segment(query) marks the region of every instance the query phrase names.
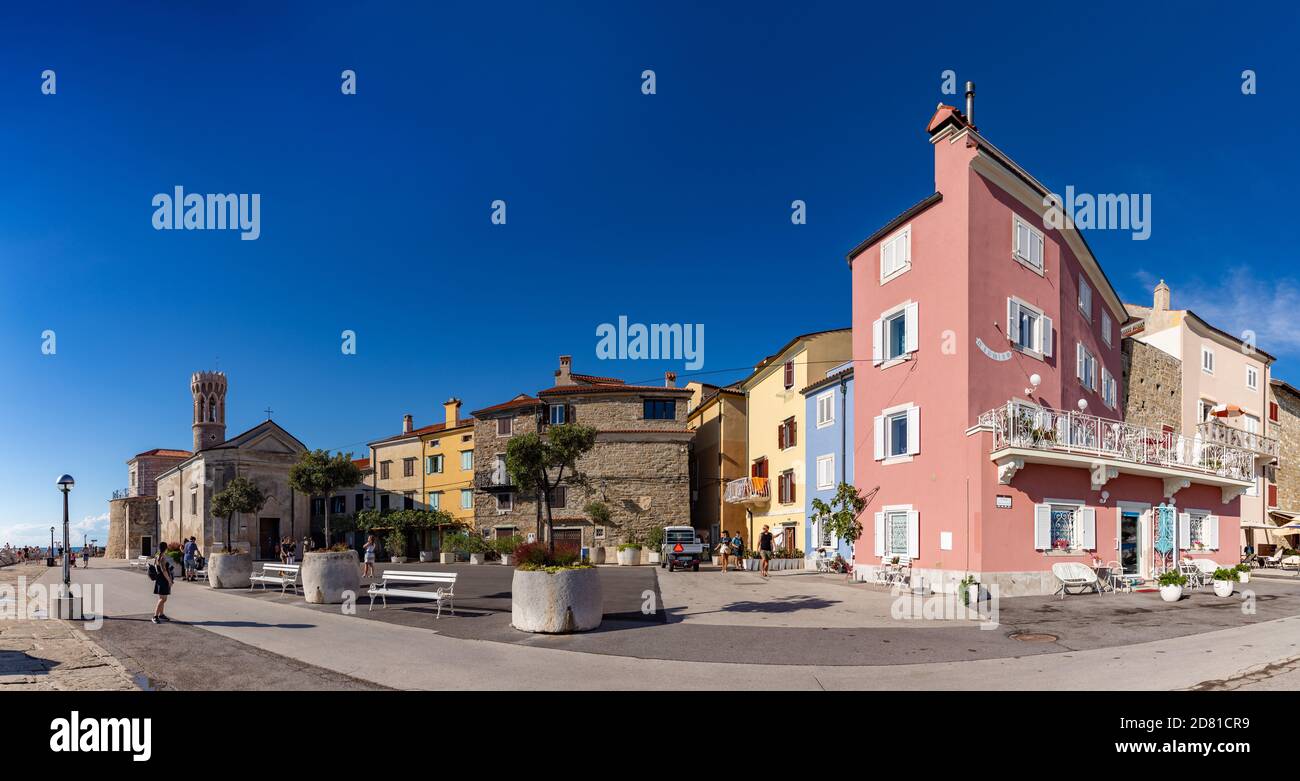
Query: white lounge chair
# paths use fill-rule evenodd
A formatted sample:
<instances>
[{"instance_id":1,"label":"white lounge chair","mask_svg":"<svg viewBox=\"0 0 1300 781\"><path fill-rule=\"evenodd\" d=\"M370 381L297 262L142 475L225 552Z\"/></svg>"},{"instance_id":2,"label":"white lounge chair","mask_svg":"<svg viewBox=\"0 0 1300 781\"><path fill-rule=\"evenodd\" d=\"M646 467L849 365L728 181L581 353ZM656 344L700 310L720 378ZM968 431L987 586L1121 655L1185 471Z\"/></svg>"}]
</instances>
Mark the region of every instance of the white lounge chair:
<instances>
[{"instance_id":1,"label":"white lounge chair","mask_svg":"<svg viewBox=\"0 0 1300 781\"><path fill-rule=\"evenodd\" d=\"M1214 572L1221 567L1215 561L1199 558L1190 560L1193 566L1197 568L1201 574L1203 582L1208 583L1212 581Z\"/></svg>"},{"instance_id":2,"label":"white lounge chair","mask_svg":"<svg viewBox=\"0 0 1300 781\"><path fill-rule=\"evenodd\" d=\"M1274 568L1279 567L1283 558L1283 549L1279 546L1272 555L1259 559L1259 563L1262 568Z\"/></svg>"},{"instance_id":3,"label":"white lounge chair","mask_svg":"<svg viewBox=\"0 0 1300 781\"><path fill-rule=\"evenodd\" d=\"M1091 589L1096 593L1100 594L1100 585L1096 573L1086 565L1078 562L1053 563L1051 570L1054 576L1060 581L1061 585L1055 593L1060 594L1062 599L1069 593L1069 589L1077 589L1077 593L1082 593L1086 589Z\"/></svg>"}]
</instances>

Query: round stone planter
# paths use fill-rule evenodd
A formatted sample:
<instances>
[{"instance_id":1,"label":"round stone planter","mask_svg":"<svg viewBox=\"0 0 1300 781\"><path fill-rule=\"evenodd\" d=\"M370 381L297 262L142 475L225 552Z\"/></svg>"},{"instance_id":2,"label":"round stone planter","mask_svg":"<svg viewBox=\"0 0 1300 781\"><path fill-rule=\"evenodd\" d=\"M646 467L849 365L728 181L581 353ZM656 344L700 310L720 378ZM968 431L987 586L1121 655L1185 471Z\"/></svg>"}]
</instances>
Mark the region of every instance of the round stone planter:
<instances>
[{"instance_id":1,"label":"round stone planter","mask_svg":"<svg viewBox=\"0 0 1300 781\"><path fill-rule=\"evenodd\" d=\"M648 563L653 565L661 563L662 556L661 552L657 551L650 551L648 554Z\"/></svg>"},{"instance_id":2,"label":"round stone planter","mask_svg":"<svg viewBox=\"0 0 1300 781\"><path fill-rule=\"evenodd\" d=\"M439 554L439 562L442 564L454 564L456 561L456 554L453 552L444 552Z\"/></svg>"},{"instance_id":3,"label":"round stone planter","mask_svg":"<svg viewBox=\"0 0 1300 781\"><path fill-rule=\"evenodd\" d=\"M1166 585L1159 588L1161 599L1167 602L1176 602L1181 599L1183 592L1183 587L1178 585Z\"/></svg>"},{"instance_id":4,"label":"round stone planter","mask_svg":"<svg viewBox=\"0 0 1300 781\"><path fill-rule=\"evenodd\" d=\"M1227 580L1213 580L1213 589L1216 595L1222 598L1232 597L1233 591L1233 581Z\"/></svg>"},{"instance_id":5,"label":"round stone planter","mask_svg":"<svg viewBox=\"0 0 1300 781\"><path fill-rule=\"evenodd\" d=\"M513 566L515 563L515 554L501 554L500 559L500 564L504 566Z\"/></svg>"},{"instance_id":6,"label":"round stone planter","mask_svg":"<svg viewBox=\"0 0 1300 781\"><path fill-rule=\"evenodd\" d=\"M617 555L617 561L620 566L629 566L639 564L641 548L632 548L630 549L619 549Z\"/></svg>"},{"instance_id":7,"label":"round stone planter","mask_svg":"<svg viewBox=\"0 0 1300 781\"><path fill-rule=\"evenodd\" d=\"M404 564L407 562L407 558L403 556L390 556L390 562L394 564Z\"/></svg>"},{"instance_id":8,"label":"round stone planter","mask_svg":"<svg viewBox=\"0 0 1300 781\"><path fill-rule=\"evenodd\" d=\"M354 595L359 591L360 575L356 551L326 551L310 552L305 555L300 570L302 584L306 601L315 604L341 604L344 600L344 592L351 591Z\"/></svg>"},{"instance_id":9,"label":"round stone planter","mask_svg":"<svg viewBox=\"0 0 1300 781\"><path fill-rule=\"evenodd\" d=\"M554 634L587 631L597 628L602 623L603 601L598 569L588 568L559 570L555 572L514 570L512 584L512 626L522 631Z\"/></svg>"},{"instance_id":10,"label":"round stone planter","mask_svg":"<svg viewBox=\"0 0 1300 781\"><path fill-rule=\"evenodd\" d=\"M1248 570L1239 571L1239 582L1243 584L1250 582L1250 573Z\"/></svg>"},{"instance_id":11,"label":"round stone planter","mask_svg":"<svg viewBox=\"0 0 1300 781\"><path fill-rule=\"evenodd\" d=\"M712 557L712 564L715 566L720 566L721 561L721 557L716 555Z\"/></svg>"},{"instance_id":12,"label":"round stone planter","mask_svg":"<svg viewBox=\"0 0 1300 781\"><path fill-rule=\"evenodd\" d=\"M761 560L754 558L743 559L745 569L751 571L759 571Z\"/></svg>"},{"instance_id":13,"label":"round stone planter","mask_svg":"<svg viewBox=\"0 0 1300 781\"><path fill-rule=\"evenodd\" d=\"M469 563L473 565L480 565L485 563L486 558L486 553L469 553Z\"/></svg>"},{"instance_id":14,"label":"round stone planter","mask_svg":"<svg viewBox=\"0 0 1300 781\"><path fill-rule=\"evenodd\" d=\"M252 570L252 558L250 553L214 553L207 562L207 574L210 587L217 589L246 588L250 586L250 578Z\"/></svg>"},{"instance_id":15,"label":"round stone planter","mask_svg":"<svg viewBox=\"0 0 1300 781\"><path fill-rule=\"evenodd\" d=\"M590 564L606 564L606 554L604 546L598 546L591 549L589 555Z\"/></svg>"}]
</instances>

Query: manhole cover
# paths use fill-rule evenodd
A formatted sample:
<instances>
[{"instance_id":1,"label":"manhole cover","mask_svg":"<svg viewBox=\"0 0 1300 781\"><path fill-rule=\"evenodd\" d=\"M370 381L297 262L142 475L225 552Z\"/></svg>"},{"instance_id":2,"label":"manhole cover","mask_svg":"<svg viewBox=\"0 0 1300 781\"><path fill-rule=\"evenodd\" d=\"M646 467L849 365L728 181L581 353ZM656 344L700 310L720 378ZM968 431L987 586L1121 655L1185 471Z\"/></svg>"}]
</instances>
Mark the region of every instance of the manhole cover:
<instances>
[{"instance_id":1,"label":"manhole cover","mask_svg":"<svg viewBox=\"0 0 1300 781\"><path fill-rule=\"evenodd\" d=\"M1056 635L1045 633L1017 632L1010 635L1010 638L1017 641L1029 643L1050 643L1055 642L1059 639Z\"/></svg>"}]
</instances>

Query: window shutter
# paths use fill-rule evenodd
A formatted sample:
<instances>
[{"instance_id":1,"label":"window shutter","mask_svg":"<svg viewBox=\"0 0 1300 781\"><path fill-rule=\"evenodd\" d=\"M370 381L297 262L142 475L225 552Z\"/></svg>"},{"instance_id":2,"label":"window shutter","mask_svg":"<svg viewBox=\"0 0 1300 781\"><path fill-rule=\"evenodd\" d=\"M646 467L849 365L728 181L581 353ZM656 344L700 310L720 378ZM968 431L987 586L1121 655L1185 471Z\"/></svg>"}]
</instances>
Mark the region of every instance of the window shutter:
<instances>
[{"instance_id":1,"label":"window shutter","mask_svg":"<svg viewBox=\"0 0 1300 781\"><path fill-rule=\"evenodd\" d=\"M780 423L777 428L777 432L778 442L777 446L778 450L784 449L785 445L784 429L786 424Z\"/></svg>"},{"instance_id":2,"label":"window shutter","mask_svg":"<svg viewBox=\"0 0 1300 781\"><path fill-rule=\"evenodd\" d=\"M901 240L901 262L897 265L900 267L904 266L910 263L910 229L905 231Z\"/></svg>"},{"instance_id":3,"label":"window shutter","mask_svg":"<svg viewBox=\"0 0 1300 781\"><path fill-rule=\"evenodd\" d=\"M788 444L791 448L797 445L797 420L792 419L788 422L787 429Z\"/></svg>"},{"instance_id":4,"label":"window shutter","mask_svg":"<svg viewBox=\"0 0 1300 781\"><path fill-rule=\"evenodd\" d=\"M884 441L884 416L875 416L874 421L874 460L883 460L885 456Z\"/></svg>"},{"instance_id":5,"label":"window shutter","mask_svg":"<svg viewBox=\"0 0 1300 781\"><path fill-rule=\"evenodd\" d=\"M919 305L916 301L906 305L905 314L905 351L912 354L918 350L919 342L918 323Z\"/></svg>"},{"instance_id":6,"label":"window shutter","mask_svg":"<svg viewBox=\"0 0 1300 781\"><path fill-rule=\"evenodd\" d=\"M883 322L880 318L873 322L873 345L872 356L873 366L877 366L882 363L883 349Z\"/></svg>"},{"instance_id":7,"label":"window shutter","mask_svg":"<svg viewBox=\"0 0 1300 781\"><path fill-rule=\"evenodd\" d=\"M1219 516L1211 515L1205 518L1203 522L1206 531L1207 545L1210 549L1219 550Z\"/></svg>"},{"instance_id":8,"label":"window shutter","mask_svg":"<svg viewBox=\"0 0 1300 781\"><path fill-rule=\"evenodd\" d=\"M1051 546L1050 534L1051 516L1051 510L1050 505L1037 503L1034 507L1034 544L1036 550L1048 550Z\"/></svg>"},{"instance_id":9,"label":"window shutter","mask_svg":"<svg viewBox=\"0 0 1300 781\"><path fill-rule=\"evenodd\" d=\"M1076 341L1076 377L1081 381L1083 381L1085 374L1085 352L1082 344Z\"/></svg>"},{"instance_id":10,"label":"window shutter","mask_svg":"<svg viewBox=\"0 0 1300 781\"><path fill-rule=\"evenodd\" d=\"M1080 547L1085 550L1096 550L1096 513L1095 508L1085 507L1080 509L1079 526Z\"/></svg>"},{"instance_id":11,"label":"window shutter","mask_svg":"<svg viewBox=\"0 0 1300 781\"><path fill-rule=\"evenodd\" d=\"M1189 548L1190 544L1190 514L1185 512L1178 515L1178 546L1180 550L1185 550Z\"/></svg>"},{"instance_id":12,"label":"window shutter","mask_svg":"<svg viewBox=\"0 0 1300 781\"><path fill-rule=\"evenodd\" d=\"M876 512L874 515L874 554L878 557L883 557L884 553L884 512Z\"/></svg>"},{"instance_id":13,"label":"window shutter","mask_svg":"<svg viewBox=\"0 0 1300 781\"><path fill-rule=\"evenodd\" d=\"M1278 504L1277 500L1278 492L1278 487L1276 484L1268 485L1268 505L1275 508Z\"/></svg>"},{"instance_id":14,"label":"window shutter","mask_svg":"<svg viewBox=\"0 0 1300 781\"><path fill-rule=\"evenodd\" d=\"M1043 237L1036 233L1030 232L1030 260L1032 264L1039 268L1043 268Z\"/></svg>"},{"instance_id":15,"label":"window shutter","mask_svg":"<svg viewBox=\"0 0 1300 781\"><path fill-rule=\"evenodd\" d=\"M1019 304L1013 299L1008 297L1008 320L1007 335L1010 342L1014 344L1019 341Z\"/></svg>"},{"instance_id":16,"label":"window shutter","mask_svg":"<svg viewBox=\"0 0 1300 781\"><path fill-rule=\"evenodd\" d=\"M1040 333L1040 349L1044 357L1052 357L1053 339L1053 323L1050 317L1043 315L1040 319L1039 323Z\"/></svg>"},{"instance_id":17,"label":"window shutter","mask_svg":"<svg viewBox=\"0 0 1300 781\"><path fill-rule=\"evenodd\" d=\"M915 559L919 558L919 512L915 511L907 511L908 558Z\"/></svg>"},{"instance_id":18,"label":"window shutter","mask_svg":"<svg viewBox=\"0 0 1300 781\"><path fill-rule=\"evenodd\" d=\"M788 494L788 502L792 503L797 502L795 477L793 473L790 473L787 478Z\"/></svg>"},{"instance_id":19,"label":"window shutter","mask_svg":"<svg viewBox=\"0 0 1300 781\"><path fill-rule=\"evenodd\" d=\"M911 455L919 453L919 407L912 407L907 410L907 453Z\"/></svg>"}]
</instances>

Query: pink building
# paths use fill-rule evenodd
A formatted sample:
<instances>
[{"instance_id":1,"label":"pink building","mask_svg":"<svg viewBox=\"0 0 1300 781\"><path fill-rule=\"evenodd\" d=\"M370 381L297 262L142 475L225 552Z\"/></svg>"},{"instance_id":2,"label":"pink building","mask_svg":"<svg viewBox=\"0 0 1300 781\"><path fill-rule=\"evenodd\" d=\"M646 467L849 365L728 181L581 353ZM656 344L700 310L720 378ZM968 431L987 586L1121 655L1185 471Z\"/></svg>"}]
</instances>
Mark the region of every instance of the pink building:
<instances>
[{"instance_id":1,"label":"pink building","mask_svg":"<svg viewBox=\"0 0 1300 781\"><path fill-rule=\"evenodd\" d=\"M1051 566L1057 562L1118 563L1129 573L1149 577L1183 557L1209 557L1224 565L1238 563L1239 497L1252 483L1254 456L1168 430L1154 431L1122 423L1121 325L1128 319L1124 306L1080 233L1071 228L1051 229L1044 222L1046 187L983 138L959 110L941 104L927 127L934 153L935 192L879 229L847 255L852 272L856 426L855 480L864 495L879 486L864 519L864 537L855 548L859 577L895 558L911 563L913 576L944 592L968 573L985 585L997 584L1003 596L1055 592ZM1161 529L1178 550L1166 552Z\"/></svg>"}]
</instances>

